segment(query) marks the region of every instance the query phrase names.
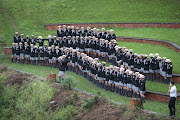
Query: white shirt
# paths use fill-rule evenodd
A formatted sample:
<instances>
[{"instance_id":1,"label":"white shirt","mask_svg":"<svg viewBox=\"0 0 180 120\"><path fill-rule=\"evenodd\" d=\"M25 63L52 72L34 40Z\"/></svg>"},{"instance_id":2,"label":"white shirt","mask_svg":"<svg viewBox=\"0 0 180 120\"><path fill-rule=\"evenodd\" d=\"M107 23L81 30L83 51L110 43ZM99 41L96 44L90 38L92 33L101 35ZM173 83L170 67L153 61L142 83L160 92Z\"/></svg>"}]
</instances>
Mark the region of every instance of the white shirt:
<instances>
[{"instance_id":1,"label":"white shirt","mask_svg":"<svg viewBox=\"0 0 180 120\"><path fill-rule=\"evenodd\" d=\"M177 95L177 90L175 85L174 84L172 88L171 86L170 93L170 97L175 97L176 99Z\"/></svg>"}]
</instances>

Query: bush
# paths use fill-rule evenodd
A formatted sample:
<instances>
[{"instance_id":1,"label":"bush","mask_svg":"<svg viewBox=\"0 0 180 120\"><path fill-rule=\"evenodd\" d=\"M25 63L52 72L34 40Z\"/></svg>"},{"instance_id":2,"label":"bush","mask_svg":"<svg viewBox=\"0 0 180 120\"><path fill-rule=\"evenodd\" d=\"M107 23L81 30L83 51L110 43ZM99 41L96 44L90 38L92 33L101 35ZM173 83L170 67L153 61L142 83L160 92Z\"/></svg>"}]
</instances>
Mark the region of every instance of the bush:
<instances>
[{"instance_id":1,"label":"bush","mask_svg":"<svg viewBox=\"0 0 180 120\"><path fill-rule=\"evenodd\" d=\"M65 80L62 81L62 85L65 89L69 89L70 90L74 88L76 84L75 81L76 79L75 78L71 76L67 76L65 79Z\"/></svg>"},{"instance_id":2,"label":"bush","mask_svg":"<svg viewBox=\"0 0 180 120\"><path fill-rule=\"evenodd\" d=\"M82 108L86 109L84 110L89 110L95 105L99 102L99 96L97 95L92 98L90 99L82 99L86 101L82 104Z\"/></svg>"}]
</instances>

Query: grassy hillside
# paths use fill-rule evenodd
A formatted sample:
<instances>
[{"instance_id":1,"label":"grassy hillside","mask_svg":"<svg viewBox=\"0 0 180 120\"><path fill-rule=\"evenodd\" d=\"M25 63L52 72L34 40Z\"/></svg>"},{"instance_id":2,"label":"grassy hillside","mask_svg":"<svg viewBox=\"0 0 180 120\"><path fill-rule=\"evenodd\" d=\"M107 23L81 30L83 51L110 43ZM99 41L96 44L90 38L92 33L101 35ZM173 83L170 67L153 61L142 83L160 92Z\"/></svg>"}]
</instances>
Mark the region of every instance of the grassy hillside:
<instances>
[{"instance_id":1,"label":"grassy hillside","mask_svg":"<svg viewBox=\"0 0 180 120\"><path fill-rule=\"evenodd\" d=\"M164 28L112 28L114 29L117 36L132 37L143 38L156 39L170 41L175 43L179 45L180 45L180 29L176 29Z\"/></svg>"},{"instance_id":2,"label":"grassy hillside","mask_svg":"<svg viewBox=\"0 0 180 120\"><path fill-rule=\"evenodd\" d=\"M1 0L0 8L1 6L1 23L0 23L2 30L0 33L1 41L9 41L12 37L14 35L14 31L19 31L20 33L29 34L40 35L44 36L52 33L45 30L45 24L52 23L59 23L94 22L179 22L180 20L178 7L179 3L178 0L150 0L152 1L144 0L127 0L129 1L119 0L110 1L108 0L98 0L94 1L82 0L20 0ZM9 44L11 42L6 42ZM3 15L2 13L3 10Z\"/></svg>"}]
</instances>

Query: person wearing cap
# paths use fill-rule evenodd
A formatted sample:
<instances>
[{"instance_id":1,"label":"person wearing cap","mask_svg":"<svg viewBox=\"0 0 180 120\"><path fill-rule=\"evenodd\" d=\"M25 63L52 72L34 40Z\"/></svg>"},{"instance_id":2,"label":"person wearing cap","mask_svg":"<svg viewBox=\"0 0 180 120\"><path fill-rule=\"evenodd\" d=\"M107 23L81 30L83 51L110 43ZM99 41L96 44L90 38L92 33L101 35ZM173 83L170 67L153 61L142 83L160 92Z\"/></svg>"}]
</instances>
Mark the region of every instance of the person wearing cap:
<instances>
[{"instance_id":1,"label":"person wearing cap","mask_svg":"<svg viewBox=\"0 0 180 120\"><path fill-rule=\"evenodd\" d=\"M14 41L14 43L19 43L20 37L18 34L18 32L15 32Z\"/></svg>"},{"instance_id":2,"label":"person wearing cap","mask_svg":"<svg viewBox=\"0 0 180 120\"><path fill-rule=\"evenodd\" d=\"M44 66L44 50L41 46L39 50L40 57L39 61L40 59L40 65L43 66Z\"/></svg>"},{"instance_id":3,"label":"person wearing cap","mask_svg":"<svg viewBox=\"0 0 180 120\"><path fill-rule=\"evenodd\" d=\"M19 43L15 43L16 51L16 59L17 63L19 63L20 57L20 48L18 44Z\"/></svg>"},{"instance_id":4,"label":"person wearing cap","mask_svg":"<svg viewBox=\"0 0 180 120\"><path fill-rule=\"evenodd\" d=\"M26 63L29 64L30 64L30 54L31 48L26 41L25 43L24 51L25 55Z\"/></svg>"},{"instance_id":5,"label":"person wearing cap","mask_svg":"<svg viewBox=\"0 0 180 120\"><path fill-rule=\"evenodd\" d=\"M37 40L37 43L39 43L39 47L42 47L43 49L44 45L44 39L41 37L43 36L39 36Z\"/></svg>"},{"instance_id":6,"label":"person wearing cap","mask_svg":"<svg viewBox=\"0 0 180 120\"><path fill-rule=\"evenodd\" d=\"M132 97L132 81L133 71L130 71L127 78L127 85L128 93L128 97Z\"/></svg>"},{"instance_id":7,"label":"person wearing cap","mask_svg":"<svg viewBox=\"0 0 180 120\"><path fill-rule=\"evenodd\" d=\"M165 60L167 61L167 69L166 76L166 80L165 80L168 85L169 83L172 79L172 73L173 67L172 63L170 59Z\"/></svg>"},{"instance_id":8,"label":"person wearing cap","mask_svg":"<svg viewBox=\"0 0 180 120\"><path fill-rule=\"evenodd\" d=\"M111 36L109 32L109 31L108 29L105 37L106 41L107 39L110 43L111 37Z\"/></svg>"},{"instance_id":9,"label":"person wearing cap","mask_svg":"<svg viewBox=\"0 0 180 120\"><path fill-rule=\"evenodd\" d=\"M30 40L31 42L31 44L36 45L37 40L36 39L35 37L34 39L34 35L32 35Z\"/></svg>"},{"instance_id":10,"label":"person wearing cap","mask_svg":"<svg viewBox=\"0 0 180 120\"><path fill-rule=\"evenodd\" d=\"M109 78L108 87L111 92L113 92L114 86L113 87L114 83L114 70L112 65L110 65L110 71Z\"/></svg>"},{"instance_id":11,"label":"person wearing cap","mask_svg":"<svg viewBox=\"0 0 180 120\"><path fill-rule=\"evenodd\" d=\"M136 72L135 75L136 75L135 82L135 88L134 97L136 98L140 98L140 94L139 85L139 76L140 76L139 72Z\"/></svg>"},{"instance_id":12,"label":"person wearing cap","mask_svg":"<svg viewBox=\"0 0 180 120\"><path fill-rule=\"evenodd\" d=\"M145 76L145 80L150 80L149 74L149 70L150 62L148 58L147 59L147 55L145 55L144 62L144 70Z\"/></svg>"},{"instance_id":13,"label":"person wearing cap","mask_svg":"<svg viewBox=\"0 0 180 120\"><path fill-rule=\"evenodd\" d=\"M175 107L175 103L177 96L177 89L175 85L174 86L174 81L170 81L168 93L170 94L170 98L168 106L170 111L170 116L175 116L175 111L176 111Z\"/></svg>"},{"instance_id":14,"label":"person wearing cap","mask_svg":"<svg viewBox=\"0 0 180 120\"><path fill-rule=\"evenodd\" d=\"M58 46L59 43L57 39L56 40L56 36L53 36L53 44L55 47Z\"/></svg>"},{"instance_id":15,"label":"person wearing cap","mask_svg":"<svg viewBox=\"0 0 180 120\"><path fill-rule=\"evenodd\" d=\"M31 43L31 41L28 35L27 35L25 39L25 43L26 41L29 47Z\"/></svg>"},{"instance_id":16,"label":"person wearing cap","mask_svg":"<svg viewBox=\"0 0 180 120\"><path fill-rule=\"evenodd\" d=\"M80 38L81 32L80 30L79 27L76 27L76 36L79 36Z\"/></svg>"},{"instance_id":17,"label":"person wearing cap","mask_svg":"<svg viewBox=\"0 0 180 120\"><path fill-rule=\"evenodd\" d=\"M156 59L155 60L154 55L152 53L148 56L150 56L150 80L153 81L155 80L155 73Z\"/></svg>"},{"instance_id":18,"label":"person wearing cap","mask_svg":"<svg viewBox=\"0 0 180 120\"><path fill-rule=\"evenodd\" d=\"M67 29L67 36L71 36L72 30L70 26L68 26Z\"/></svg>"},{"instance_id":19,"label":"person wearing cap","mask_svg":"<svg viewBox=\"0 0 180 120\"><path fill-rule=\"evenodd\" d=\"M60 37L62 37L62 31L61 26L58 26L57 32L57 36Z\"/></svg>"},{"instance_id":20,"label":"person wearing cap","mask_svg":"<svg viewBox=\"0 0 180 120\"><path fill-rule=\"evenodd\" d=\"M25 37L24 39L24 34L21 34L21 36L19 40L19 44L21 42L22 43L22 47L24 47Z\"/></svg>"},{"instance_id":21,"label":"person wearing cap","mask_svg":"<svg viewBox=\"0 0 180 120\"><path fill-rule=\"evenodd\" d=\"M62 37L67 36L67 30L66 25L63 25L62 33Z\"/></svg>"},{"instance_id":22,"label":"person wearing cap","mask_svg":"<svg viewBox=\"0 0 180 120\"><path fill-rule=\"evenodd\" d=\"M31 64L34 65L35 63L34 64L35 58L35 53L34 44L31 44L31 48L30 55Z\"/></svg>"},{"instance_id":23,"label":"person wearing cap","mask_svg":"<svg viewBox=\"0 0 180 120\"><path fill-rule=\"evenodd\" d=\"M108 84L110 77L110 72L109 67L106 67L105 71L106 69L105 73L106 77L104 89L107 90L108 90L108 86L109 88Z\"/></svg>"},{"instance_id":24,"label":"person wearing cap","mask_svg":"<svg viewBox=\"0 0 180 120\"><path fill-rule=\"evenodd\" d=\"M20 41L19 45L20 55L20 63L24 64L24 47L22 43Z\"/></svg>"},{"instance_id":25,"label":"person wearing cap","mask_svg":"<svg viewBox=\"0 0 180 120\"><path fill-rule=\"evenodd\" d=\"M139 87L140 89L140 94L142 102L145 103L145 98L144 93L145 95L145 81L144 77L145 79L144 75L140 75Z\"/></svg>"},{"instance_id":26,"label":"person wearing cap","mask_svg":"<svg viewBox=\"0 0 180 120\"><path fill-rule=\"evenodd\" d=\"M50 48L52 44L53 46L53 38L52 40L51 35L48 35L48 40L47 38L49 45Z\"/></svg>"},{"instance_id":27,"label":"person wearing cap","mask_svg":"<svg viewBox=\"0 0 180 120\"><path fill-rule=\"evenodd\" d=\"M38 58L39 54L38 56L39 50L37 46L34 46L35 50L35 63L37 67L38 65Z\"/></svg>"},{"instance_id":28,"label":"person wearing cap","mask_svg":"<svg viewBox=\"0 0 180 120\"><path fill-rule=\"evenodd\" d=\"M87 35L88 37L91 36L91 32L90 27L87 27Z\"/></svg>"},{"instance_id":29,"label":"person wearing cap","mask_svg":"<svg viewBox=\"0 0 180 120\"><path fill-rule=\"evenodd\" d=\"M76 37L76 31L74 26L72 26L71 35L72 37Z\"/></svg>"},{"instance_id":30,"label":"person wearing cap","mask_svg":"<svg viewBox=\"0 0 180 120\"><path fill-rule=\"evenodd\" d=\"M49 64L49 65L47 66L52 67L52 63L53 59L52 61L53 55L51 48L52 47L48 47L48 51L49 61L48 60Z\"/></svg>"},{"instance_id":31,"label":"person wearing cap","mask_svg":"<svg viewBox=\"0 0 180 120\"><path fill-rule=\"evenodd\" d=\"M16 43L12 43L12 55L11 59L12 57L12 61L13 63L15 59L16 62Z\"/></svg>"},{"instance_id":32,"label":"person wearing cap","mask_svg":"<svg viewBox=\"0 0 180 120\"><path fill-rule=\"evenodd\" d=\"M44 56L45 66L48 66L49 56L47 44L44 44Z\"/></svg>"},{"instance_id":33,"label":"person wearing cap","mask_svg":"<svg viewBox=\"0 0 180 120\"><path fill-rule=\"evenodd\" d=\"M100 29L102 30L100 34L100 38L105 39L106 37L107 31L106 33L105 28Z\"/></svg>"},{"instance_id":34,"label":"person wearing cap","mask_svg":"<svg viewBox=\"0 0 180 120\"><path fill-rule=\"evenodd\" d=\"M87 30L84 29L84 27L81 27L81 32L80 30L81 36L85 37L86 35Z\"/></svg>"},{"instance_id":35,"label":"person wearing cap","mask_svg":"<svg viewBox=\"0 0 180 120\"><path fill-rule=\"evenodd\" d=\"M111 39L116 39L116 36L113 29L110 30Z\"/></svg>"}]
</instances>

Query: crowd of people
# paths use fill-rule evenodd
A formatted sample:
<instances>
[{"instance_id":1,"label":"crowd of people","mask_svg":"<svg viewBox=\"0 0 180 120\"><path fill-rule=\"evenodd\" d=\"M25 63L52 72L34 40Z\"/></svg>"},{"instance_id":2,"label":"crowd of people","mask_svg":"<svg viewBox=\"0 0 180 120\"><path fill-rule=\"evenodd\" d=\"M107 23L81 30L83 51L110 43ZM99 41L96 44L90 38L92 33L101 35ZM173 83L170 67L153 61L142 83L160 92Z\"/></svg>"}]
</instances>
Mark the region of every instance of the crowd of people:
<instances>
[{"instance_id":1,"label":"crowd of people","mask_svg":"<svg viewBox=\"0 0 180 120\"><path fill-rule=\"evenodd\" d=\"M15 33L13 46L12 49L12 62L24 63L25 62L28 64L39 65L37 64L53 67L59 67L60 71L59 75L62 80L66 72L67 68L72 71L80 74L87 78L90 81L107 90L114 91L122 95L129 97L133 96L138 98L141 96L144 102L145 80L156 80L168 84L171 79L173 66L172 65L171 60L165 57L161 58L158 53L149 55L133 53L133 49L128 49L125 47L120 47L117 45L116 36L113 29L105 31L105 27L100 30L96 28L90 29L88 26L87 29L81 26L81 31L78 27L70 26L66 27L64 24L63 27L58 26L57 35L59 37L49 35L48 39L44 39L40 35L37 39L32 34L31 39L27 34L26 38L22 33L20 37L17 32ZM107 67L103 61L102 65L99 61L100 60L111 62L111 66Z\"/></svg>"}]
</instances>

